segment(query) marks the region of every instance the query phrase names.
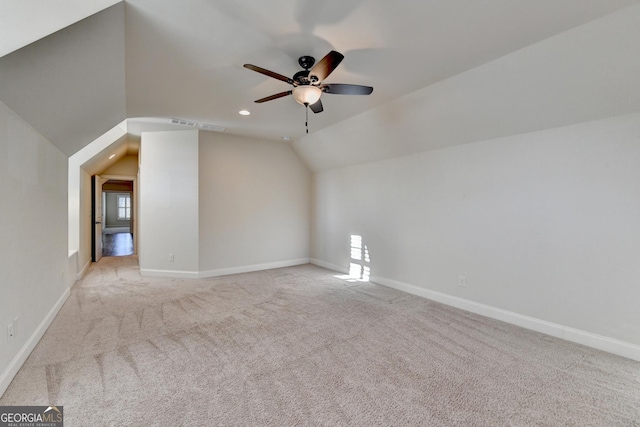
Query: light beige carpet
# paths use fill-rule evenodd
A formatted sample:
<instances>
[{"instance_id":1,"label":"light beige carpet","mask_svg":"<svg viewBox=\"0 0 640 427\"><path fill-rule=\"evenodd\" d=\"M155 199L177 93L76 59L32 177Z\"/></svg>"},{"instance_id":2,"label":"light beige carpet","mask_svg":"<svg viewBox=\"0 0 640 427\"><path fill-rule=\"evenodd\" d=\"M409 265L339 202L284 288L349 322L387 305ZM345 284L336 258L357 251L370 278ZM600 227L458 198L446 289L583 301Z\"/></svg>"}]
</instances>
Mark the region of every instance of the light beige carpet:
<instances>
[{"instance_id":1,"label":"light beige carpet","mask_svg":"<svg viewBox=\"0 0 640 427\"><path fill-rule=\"evenodd\" d=\"M73 289L71 296L1 400L0 405L64 405L65 425L70 426L348 425L519 426L640 426L640 364L369 283L353 283L336 278L336 273L310 265L201 280L141 278L135 257L101 259Z\"/></svg>"}]
</instances>

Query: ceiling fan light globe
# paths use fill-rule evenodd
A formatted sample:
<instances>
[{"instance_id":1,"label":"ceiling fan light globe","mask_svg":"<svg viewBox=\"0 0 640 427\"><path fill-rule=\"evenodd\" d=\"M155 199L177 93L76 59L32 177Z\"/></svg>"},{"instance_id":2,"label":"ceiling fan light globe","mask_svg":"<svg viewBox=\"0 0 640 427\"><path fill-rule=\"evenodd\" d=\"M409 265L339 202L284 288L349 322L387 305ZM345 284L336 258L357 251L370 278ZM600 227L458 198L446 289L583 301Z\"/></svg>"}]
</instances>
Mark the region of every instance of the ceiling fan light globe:
<instances>
[{"instance_id":1,"label":"ceiling fan light globe","mask_svg":"<svg viewBox=\"0 0 640 427\"><path fill-rule=\"evenodd\" d=\"M322 93L321 89L315 86L307 85L302 85L294 88L292 93L296 101L302 105L312 105L316 103L320 98Z\"/></svg>"}]
</instances>

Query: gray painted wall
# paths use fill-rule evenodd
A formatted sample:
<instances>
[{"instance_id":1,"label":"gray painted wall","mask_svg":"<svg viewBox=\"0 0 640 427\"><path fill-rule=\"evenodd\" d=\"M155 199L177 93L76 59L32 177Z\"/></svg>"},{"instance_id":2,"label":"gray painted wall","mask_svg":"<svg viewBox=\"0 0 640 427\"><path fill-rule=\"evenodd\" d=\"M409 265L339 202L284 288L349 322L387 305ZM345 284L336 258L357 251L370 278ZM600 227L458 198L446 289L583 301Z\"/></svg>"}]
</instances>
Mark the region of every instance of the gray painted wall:
<instances>
[{"instance_id":1,"label":"gray painted wall","mask_svg":"<svg viewBox=\"0 0 640 427\"><path fill-rule=\"evenodd\" d=\"M131 221L129 220L119 220L118 217L117 195L127 194L132 198L132 194L129 192L106 192L106 215L104 221L106 227L130 227Z\"/></svg>"},{"instance_id":2,"label":"gray painted wall","mask_svg":"<svg viewBox=\"0 0 640 427\"><path fill-rule=\"evenodd\" d=\"M67 220L67 157L5 104L0 101L0 193L3 197L0 207L0 241L7 244L0 245L0 262L2 298L0 298L0 325L4 328L0 343L0 396L38 341L69 294ZM7 339L7 324L15 323L15 338Z\"/></svg>"}]
</instances>

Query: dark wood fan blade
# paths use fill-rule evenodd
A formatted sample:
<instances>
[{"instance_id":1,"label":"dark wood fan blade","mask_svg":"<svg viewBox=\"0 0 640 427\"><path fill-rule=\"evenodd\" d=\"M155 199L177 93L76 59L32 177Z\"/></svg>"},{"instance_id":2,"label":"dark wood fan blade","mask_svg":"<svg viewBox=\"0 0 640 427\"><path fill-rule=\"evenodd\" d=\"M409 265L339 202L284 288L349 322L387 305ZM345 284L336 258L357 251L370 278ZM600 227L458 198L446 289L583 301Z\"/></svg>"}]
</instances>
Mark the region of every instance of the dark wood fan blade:
<instances>
[{"instance_id":1,"label":"dark wood fan blade","mask_svg":"<svg viewBox=\"0 0 640 427\"><path fill-rule=\"evenodd\" d=\"M271 71L251 64L244 64L245 69L246 68L257 72L268 76L291 84L293 84L293 80L290 78L280 74Z\"/></svg>"},{"instance_id":2,"label":"dark wood fan blade","mask_svg":"<svg viewBox=\"0 0 640 427\"><path fill-rule=\"evenodd\" d=\"M329 84L320 86L323 91L324 92L332 94L355 95L368 95L372 93L374 87L349 84L341 84Z\"/></svg>"},{"instance_id":3,"label":"dark wood fan blade","mask_svg":"<svg viewBox=\"0 0 640 427\"><path fill-rule=\"evenodd\" d=\"M336 51L331 51L319 62L310 70L309 75L310 81L315 82L322 81L330 75L333 71L340 63L344 58L342 54Z\"/></svg>"},{"instance_id":4,"label":"dark wood fan blade","mask_svg":"<svg viewBox=\"0 0 640 427\"><path fill-rule=\"evenodd\" d=\"M309 105L309 108L315 113L319 113L323 111L323 107L321 99L319 99L316 103Z\"/></svg>"},{"instance_id":5,"label":"dark wood fan blade","mask_svg":"<svg viewBox=\"0 0 640 427\"><path fill-rule=\"evenodd\" d=\"M287 92L283 92L266 97L255 101L255 103L261 103L272 100L277 99L282 97L287 96L292 94L292 91L285 91Z\"/></svg>"}]
</instances>

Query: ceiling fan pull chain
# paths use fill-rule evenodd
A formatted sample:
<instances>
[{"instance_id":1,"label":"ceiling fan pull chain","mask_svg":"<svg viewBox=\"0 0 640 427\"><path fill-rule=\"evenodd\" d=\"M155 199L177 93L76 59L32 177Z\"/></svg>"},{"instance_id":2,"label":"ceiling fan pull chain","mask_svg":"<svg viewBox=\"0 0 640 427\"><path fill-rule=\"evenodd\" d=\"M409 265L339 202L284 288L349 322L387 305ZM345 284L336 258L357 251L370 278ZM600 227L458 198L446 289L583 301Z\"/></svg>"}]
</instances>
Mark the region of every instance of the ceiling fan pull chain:
<instances>
[{"instance_id":1,"label":"ceiling fan pull chain","mask_svg":"<svg viewBox=\"0 0 640 427\"><path fill-rule=\"evenodd\" d=\"M305 104L306 118L305 124L306 130L306 134L310 133L309 132L308 127L308 114L309 104L307 103Z\"/></svg>"}]
</instances>

